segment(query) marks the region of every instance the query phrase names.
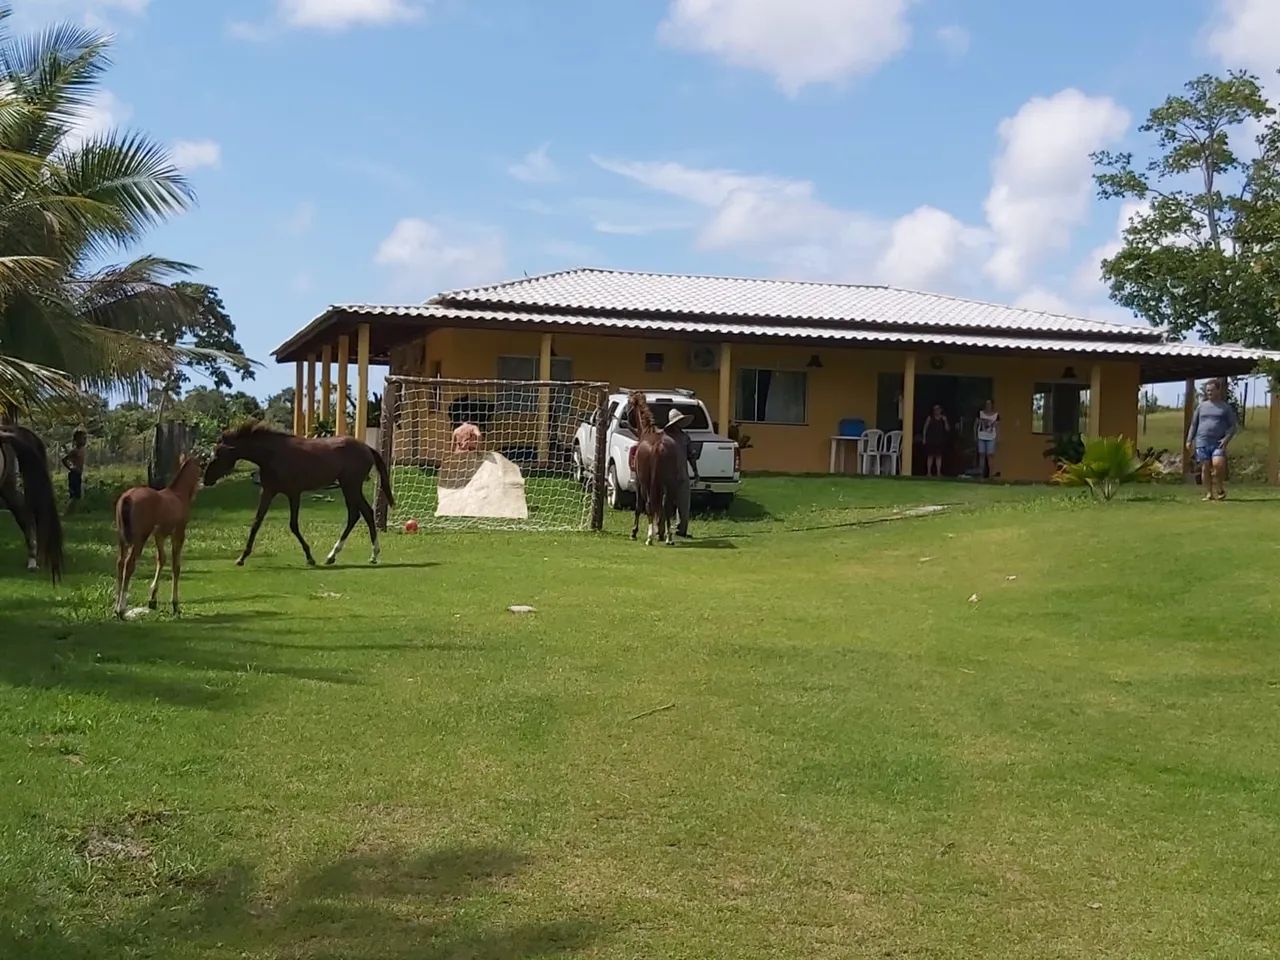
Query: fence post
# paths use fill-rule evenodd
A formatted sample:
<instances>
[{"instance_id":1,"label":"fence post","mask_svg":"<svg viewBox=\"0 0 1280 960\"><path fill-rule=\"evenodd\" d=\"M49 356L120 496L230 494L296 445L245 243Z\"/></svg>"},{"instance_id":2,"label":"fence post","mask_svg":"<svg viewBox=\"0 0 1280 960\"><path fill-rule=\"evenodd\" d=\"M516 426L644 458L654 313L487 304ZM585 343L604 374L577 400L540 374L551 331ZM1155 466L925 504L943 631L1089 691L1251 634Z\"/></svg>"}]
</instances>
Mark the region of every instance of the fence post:
<instances>
[{"instance_id":1,"label":"fence post","mask_svg":"<svg viewBox=\"0 0 1280 960\"><path fill-rule=\"evenodd\" d=\"M599 408L597 412L592 495L591 529L598 532L603 530L604 523L606 468L605 460L607 445L608 409L609 389L606 387L601 389L599 397Z\"/></svg>"},{"instance_id":2,"label":"fence post","mask_svg":"<svg viewBox=\"0 0 1280 960\"><path fill-rule=\"evenodd\" d=\"M394 448L393 435L395 419L401 385L398 381L388 377L385 385L381 413L379 442L380 452L387 466L389 475L393 462L392 456ZM376 509L376 524L379 530L386 531L389 508L385 487L379 481Z\"/></svg>"}]
</instances>

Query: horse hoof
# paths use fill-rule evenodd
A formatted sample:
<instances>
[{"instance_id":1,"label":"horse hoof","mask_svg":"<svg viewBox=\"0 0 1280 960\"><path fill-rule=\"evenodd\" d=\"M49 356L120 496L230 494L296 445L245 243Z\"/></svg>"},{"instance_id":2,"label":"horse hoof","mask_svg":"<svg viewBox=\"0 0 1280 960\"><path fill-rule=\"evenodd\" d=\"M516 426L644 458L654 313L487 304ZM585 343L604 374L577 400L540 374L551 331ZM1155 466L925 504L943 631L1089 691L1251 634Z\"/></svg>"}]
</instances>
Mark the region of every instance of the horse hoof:
<instances>
[{"instance_id":1,"label":"horse hoof","mask_svg":"<svg viewBox=\"0 0 1280 960\"><path fill-rule=\"evenodd\" d=\"M336 557L330 557L326 558L325 565L327 566L331 566L335 565L336 561Z\"/></svg>"},{"instance_id":2,"label":"horse hoof","mask_svg":"<svg viewBox=\"0 0 1280 960\"><path fill-rule=\"evenodd\" d=\"M179 604L173 604L172 609L172 613L174 617L181 617L181 612Z\"/></svg>"},{"instance_id":3,"label":"horse hoof","mask_svg":"<svg viewBox=\"0 0 1280 960\"><path fill-rule=\"evenodd\" d=\"M309 567L315 567L317 564L313 557L308 557L306 562Z\"/></svg>"},{"instance_id":4,"label":"horse hoof","mask_svg":"<svg viewBox=\"0 0 1280 960\"><path fill-rule=\"evenodd\" d=\"M153 611L158 609L158 604L156 600L150 600L148 603L148 608Z\"/></svg>"},{"instance_id":5,"label":"horse hoof","mask_svg":"<svg viewBox=\"0 0 1280 960\"><path fill-rule=\"evenodd\" d=\"M33 559L29 559L26 568L29 573L36 573L39 571L39 567L37 561Z\"/></svg>"},{"instance_id":6,"label":"horse hoof","mask_svg":"<svg viewBox=\"0 0 1280 960\"><path fill-rule=\"evenodd\" d=\"M245 565L245 557L240 557L236 562L235 566L242 567Z\"/></svg>"}]
</instances>

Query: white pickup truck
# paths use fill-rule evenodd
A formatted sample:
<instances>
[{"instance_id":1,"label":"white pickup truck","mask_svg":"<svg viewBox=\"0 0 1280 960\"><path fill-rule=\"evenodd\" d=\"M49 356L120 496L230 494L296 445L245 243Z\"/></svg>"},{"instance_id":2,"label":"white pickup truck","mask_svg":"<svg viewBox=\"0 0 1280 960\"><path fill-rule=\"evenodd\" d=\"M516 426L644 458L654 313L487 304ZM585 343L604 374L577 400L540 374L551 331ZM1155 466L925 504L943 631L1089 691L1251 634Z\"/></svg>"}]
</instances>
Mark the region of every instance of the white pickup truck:
<instances>
[{"instance_id":1,"label":"white pickup truck","mask_svg":"<svg viewBox=\"0 0 1280 960\"><path fill-rule=\"evenodd\" d=\"M740 485L741 457L737 442L714 433L710 416L704 404L689 390L645 390L644 394L658 426L666 423L673 408L693 418L685 428L691 439L697 460L699 479L692 482L691 493L695 502L703 502L714 509L727 509ZM626 509L632 505L634 496L634 450L637 439L630 425L629 391L611 395L608 400L605 452L606 493L609 504L615 509ZM595 470L596 442L596 424L585 420L578 428L574 440L572 455L576 474L582 482Z\"/></svg>"}]
</instances>

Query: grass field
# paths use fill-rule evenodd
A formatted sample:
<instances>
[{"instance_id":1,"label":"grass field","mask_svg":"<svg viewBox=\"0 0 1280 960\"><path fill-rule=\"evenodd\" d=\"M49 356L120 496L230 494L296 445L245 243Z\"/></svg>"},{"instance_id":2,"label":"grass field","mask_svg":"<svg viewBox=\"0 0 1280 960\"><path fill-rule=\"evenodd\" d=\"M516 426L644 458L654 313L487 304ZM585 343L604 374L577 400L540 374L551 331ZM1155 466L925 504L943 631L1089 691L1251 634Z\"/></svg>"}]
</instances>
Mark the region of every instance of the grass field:
<instances>
[{"instance_id":1,"label":"grass field","mask_svg":"<svg viewBox=\"0 0 1280 960\"><path fill-rule=\"evenodd\" d=\"M1233 476L1238 479L1260 482L1264 479L1267 459L1269 412L1268 408L1256 407L1249 411L1244 428L1232 443L1230 448ZM1183 412L1179 410L1162 410L1147 416L1146 429L1142 429L1142 418L1139 414L1140 446L1149 446L1179 454L1183 448L1185 439Z\"/></svg>"},{"instance_id":2,"label":"grass field","mask_svg":"<svg viewBox=\"0 0 1280 960\"><path fill-rule=\"evenodd\" d=\"M1201 504L1183 487L1146 488L1106 507L1046 489L843 479L752 478L732 516L698 524L693 545L647 549L623 539L617 514L606 536L495 533L389 536L378 569L355 537L338 568L305 569L281 511L272 514L249 568L234 568L255 493L243 480L202 493L188 548L184 620L109 621L111 557L105 511L71 521L71 575L60 589L24 575L15 531L0 523L0 958L335 958L926 958L1271 957L1280 938L1280 671L1275 650L1280 611L1280 494L1241 487L1227 504ZM307 503L303 526L318 553L333 543L341 505ZM949 506L943 513L879 522L920 504Z\"/></svg>"}]
</instances>

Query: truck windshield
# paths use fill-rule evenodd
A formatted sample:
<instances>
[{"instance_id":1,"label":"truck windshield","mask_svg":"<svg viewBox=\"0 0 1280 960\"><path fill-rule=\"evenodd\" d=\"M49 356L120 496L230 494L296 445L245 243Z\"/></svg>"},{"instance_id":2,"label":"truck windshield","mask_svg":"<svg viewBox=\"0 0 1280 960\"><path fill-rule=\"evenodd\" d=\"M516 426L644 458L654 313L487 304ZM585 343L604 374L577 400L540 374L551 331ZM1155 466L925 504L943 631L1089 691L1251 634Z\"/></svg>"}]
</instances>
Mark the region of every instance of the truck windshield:
<instances>
[{"instance_id":1,"label":"truck windshield","mask_svg":"<svg viewBox=\"0 0 1280 960\"><path fill-rule=\"evenodd\" d=\"M688 402L657 400L650 403L655 423L660 427L664 426L669 420L670 412L673 408L693 418L685 426L685 430L704 431L712 429L703 405L695 402Z\"/></svg>"}]
</instances>

